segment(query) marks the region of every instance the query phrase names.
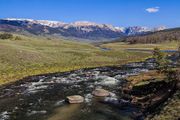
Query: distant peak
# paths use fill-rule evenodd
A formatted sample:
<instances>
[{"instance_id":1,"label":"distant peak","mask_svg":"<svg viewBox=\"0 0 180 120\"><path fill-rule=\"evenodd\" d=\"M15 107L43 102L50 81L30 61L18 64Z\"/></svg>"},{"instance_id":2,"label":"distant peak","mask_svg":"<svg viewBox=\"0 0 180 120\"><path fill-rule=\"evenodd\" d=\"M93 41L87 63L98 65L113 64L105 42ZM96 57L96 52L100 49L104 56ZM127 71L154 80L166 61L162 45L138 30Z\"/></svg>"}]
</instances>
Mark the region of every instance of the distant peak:
<instances>
[{"instance_id":1,"label":"distant peak","mask_svg":"<svg viewBox=\"0 0 180 120\"><path fill-rule=\"evenodd\" d=\"M33 19L29 19L19 18L6 18L3 20L8 20L17 21L15 20L20 21L35 21Z\"/></svg>"},{"instance_id":2,"label":"distant peak","mask_svg":"<svg viewBox=\"0 0 180 120\"><path fill-rule=\"evenodd\" d=\"M87 25L87 26L92 25L98 25L98 24L94 22L84 21L77 21L70 24L72 24L81 26L82 24L82 26Z\"/></svg>"},{"instance_id":3,"label":"distant peak","mask_svg":"<svg viewBox=\"0 0 180 120\"><path fill-rule=\"evenodd\" d=\"M98 28L98 29L109 30L115 32L119 32L124 33L128 35L134 35L144 33L146 32L157 31L165 30L167 28L164 26L157 27L155 28L151 28L139 26L123 27L116 27L110 24L101 24L93 22L85 21L78 21L70 23L61 22L59 21L43 20L23 19L25 18L7 18L2 20L16 21L20 21L25 22L22 24L27 24L31 23L32 24L37 24L54 28L58 28L67 29L74 27L76 29L78 29L86 32L93 31L93 29ZM29 23L27 23L28 21Z\"/></svg>"},{"instance_id":4,"label":"distant peak","mask_svg":"<svg viewBox=\"0 0 180 120\"><path fill-rule=\"evenodd\" d=\"M167 29L167 27L165 26L162 26L154 28L154 31L159 31Z\"/></svg>"}]
</instances>

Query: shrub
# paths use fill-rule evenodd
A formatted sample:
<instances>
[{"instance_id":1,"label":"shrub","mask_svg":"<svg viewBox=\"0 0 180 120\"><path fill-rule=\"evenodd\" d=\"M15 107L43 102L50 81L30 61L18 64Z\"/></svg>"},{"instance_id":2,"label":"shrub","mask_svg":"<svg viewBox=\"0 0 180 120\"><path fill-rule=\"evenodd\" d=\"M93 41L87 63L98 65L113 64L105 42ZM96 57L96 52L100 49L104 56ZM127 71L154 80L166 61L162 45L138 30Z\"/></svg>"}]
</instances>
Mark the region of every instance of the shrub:
<instances>
[{"instance_id":1,"label":"shrub","mask_svg":"<svg viewBox=\"0 0 180 120\"><path fill-rule=\"evenodd\" d=\"M3 33L1 34L0 35L0 39L12 39L13 37L13 35L9 33Z\"/></svg>"},{"instance_id":2,"label":"shrub","mask_svg":"<svg viewBox=\"0 0 180 120\"><path fill-rule=\"evenodd\" d=\"M13 39L16 40L22 40L22 38L18 36L17 36Z\"/></svg>"},{"instance_id":3,"label":"shrub","mask_svg":"<svg viewBox=\"0 0 180 120\"><path fill-rule=\"evenodd\" d=\"M180 66L180 44L179 42L178 48L176 53L177 61L177 65Z\"/></svg>"},{"instance_id":4,"label":"shrub","mask_svg":"<svg viewBox=\"0 0 180 120\"><path fill-rule=\"evenodd\" d=\"M153 55L153 57L156 61L156 65L157 63L156 67L159 72L163 72L168 71L168 66L170 61L167 60L169 59L167 59L165 54L162 52L161 51L159 48L154 48Z\"/></svg>"}]
</instances>

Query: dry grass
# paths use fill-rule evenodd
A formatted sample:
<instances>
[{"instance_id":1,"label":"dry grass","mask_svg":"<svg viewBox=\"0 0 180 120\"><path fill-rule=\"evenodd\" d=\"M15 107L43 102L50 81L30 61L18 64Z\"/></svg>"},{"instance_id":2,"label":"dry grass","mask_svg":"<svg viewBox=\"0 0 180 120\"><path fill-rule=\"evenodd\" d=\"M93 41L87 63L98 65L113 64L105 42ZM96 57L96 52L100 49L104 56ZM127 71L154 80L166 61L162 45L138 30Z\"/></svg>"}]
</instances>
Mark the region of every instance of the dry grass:
<instances>
[{"instance_id":1,"label":"dry grass","mask_svg":"<svg viewBox=\"0 0 180 120\"><path fill-rule=\"evenodd\" d=\"M153 79L157 81L158 80L164 80L166 76L163 74L158 73L156 70L154 70L144 73L142 73L136 76L132 76L128 78L129 82L130 80L132 84L135 85L145 84L149 82L149 80L152 80Z\"/></svg>"}]
</instances>

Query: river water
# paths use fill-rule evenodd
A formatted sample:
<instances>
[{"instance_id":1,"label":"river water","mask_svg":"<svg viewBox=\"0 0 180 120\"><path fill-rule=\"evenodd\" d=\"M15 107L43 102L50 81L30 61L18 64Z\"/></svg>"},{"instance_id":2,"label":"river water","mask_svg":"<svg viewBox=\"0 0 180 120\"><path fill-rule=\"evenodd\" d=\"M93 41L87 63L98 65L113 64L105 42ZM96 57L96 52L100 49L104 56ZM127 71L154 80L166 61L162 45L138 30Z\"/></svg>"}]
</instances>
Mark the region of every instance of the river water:
<instances>
[{"instance_id":1,"label":"river water","mask_svg":"<svg viewBox=\"0 0 180 120\"><path fill-rule=\"evenodd\" d=\"M0 87L0 120L130 120L134 119L135 114L139 114L141 110L137 107L132 105L128 99L124 99L122 92L122 86L127 83L126 77L136 75L142 72L146 72L150 69L154 69L154 65L151 59L150 59L143 62L131 63L122 66L112 67L104 67L88 69L83 69L69 72L44 75L29 77L11 84ZM65 101L66 97L71 95L80 95L85 98L85 102L81 104L69 104ZM92 91L97 88L102 88L107 90L110 92L110 96L103 98L98 98L92 95ZM144 119L142 117L138 119Z\"/></svg>"},{"instance_id":2,"label":"river water","mask_svg":"<svg viewBox=\"0 0 180 120\"><path fill-rule=\"evenodd\" d=\"M127 49L125 50L130 51L143 52L153 52L153 50L145 49L137 49L129 48L131 49ZM177 50L160 50L161 52L168 53L177 53L179 51Z\"/></svg>"}]
</instances>

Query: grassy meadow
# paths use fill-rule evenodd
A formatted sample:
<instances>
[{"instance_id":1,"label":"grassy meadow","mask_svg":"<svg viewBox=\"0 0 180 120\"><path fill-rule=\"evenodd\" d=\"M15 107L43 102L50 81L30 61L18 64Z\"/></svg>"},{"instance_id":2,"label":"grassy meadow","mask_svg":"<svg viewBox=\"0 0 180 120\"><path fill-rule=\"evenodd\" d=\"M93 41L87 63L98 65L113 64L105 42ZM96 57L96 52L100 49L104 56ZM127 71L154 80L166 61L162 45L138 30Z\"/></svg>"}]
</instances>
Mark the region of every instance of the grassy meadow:
<instances>
[{"instance_id":1,"label":"grassy meadow","mask_svg":"<svg viewBox=\"0 0 180 120\"><path fill-rule=\"evenodd\" d=\"M168 48L175 49L176 46L174 42L172 46L168 45L167 46L163 45L139 45L141 44L135 45L130 45L123 43L114 43L104 44L100 47L110 48L112 50L106 51L101 49L89 43L86 43L64 40L56 38L52 38L36 36L32 36L14 35L22 38L18 40L19 39L4 40L0 39L0 84L11 82L22 78L28 76L40 74L49 73L68 71L77 69L101 66L118 65L123 64L129 62L138 61L146 58L152 54L145 52L139 52L125 51L125 49L130 48L147 48L152 49L156 46L166 49Z\"/></svg>"},{"instance_id":2,"label":"grassy meadow","mask_svg":"<svg viewBox=\"0 0 180 120\"><path fill-rule=\"evenodd\" d=\"M127 49L139 49L148 50L152 50L156 47L160 48L162 50L177 50L178 46L179 43L177 41L167 42L169 41L161 43L155 44L130 44L122 42L109 43L101 45L103 47L105 47L118 50Z\"/></svg>"},{"instance_id":3,"label":"grassy meadow","mask_svg":"<svg viewBox=\"0 0 180 120\"><path fill-rule=\"evenodd\" d=\"M97 47L89 43L83 43L71 41L63 40L55 38L50 38L34 36L26 36L18 35L22 39L18 40L13 39L9 40L0 40L0 84L8 83L9 82L20 79L26 76L28 76L47 73L60 72L84 68L113 65L122 64L132 61L136 61L140 60L149 56L151 54L145 53L135 52L125 52L124 50L114 49L108 51L104 51Z\"/></svg>"}]
</instances>

